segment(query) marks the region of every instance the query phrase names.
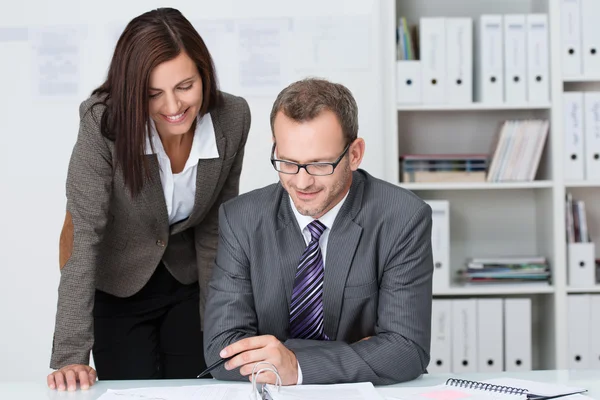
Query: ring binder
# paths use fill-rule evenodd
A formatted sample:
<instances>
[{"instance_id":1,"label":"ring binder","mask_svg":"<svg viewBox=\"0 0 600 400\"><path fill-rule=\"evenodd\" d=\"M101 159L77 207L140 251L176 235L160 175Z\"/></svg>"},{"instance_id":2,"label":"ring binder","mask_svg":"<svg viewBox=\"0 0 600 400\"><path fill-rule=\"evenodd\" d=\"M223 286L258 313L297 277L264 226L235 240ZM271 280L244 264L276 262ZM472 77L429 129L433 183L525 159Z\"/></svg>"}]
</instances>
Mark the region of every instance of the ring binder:
<instances>
[{"instance_id":1,"label":"ring binder","mask_svg":"<svg viewBox=\"0 0 600 400\"><path fill-rule=\"evenodd\" d=\"M276 377L275 386L278 392L282 385L282 381L277 369L272 363L265 361L261 361L254 365L251 377L252 387L252 392L255 400L259 400L258 396L260 392L260 400L266 399L265 385L263 385L259 392L257 388L257 378L262 372L269 371L274 373ZM262 364L266 364L267 366L257 370L257 367Z\"/></svg>"},{"instance_id":2,"label":"ring binder","mask_svg":"<svg viewBox=\"0 0 600 400\"><path fill-rule=\"evenodd\" d=\"M446 381L446 385L470 389L474 389L505 394L526 395L528 391L527 389L518 388L509 386L496 385L487 383L455 378L451 378Z\"/></svg>"}]
</instances>

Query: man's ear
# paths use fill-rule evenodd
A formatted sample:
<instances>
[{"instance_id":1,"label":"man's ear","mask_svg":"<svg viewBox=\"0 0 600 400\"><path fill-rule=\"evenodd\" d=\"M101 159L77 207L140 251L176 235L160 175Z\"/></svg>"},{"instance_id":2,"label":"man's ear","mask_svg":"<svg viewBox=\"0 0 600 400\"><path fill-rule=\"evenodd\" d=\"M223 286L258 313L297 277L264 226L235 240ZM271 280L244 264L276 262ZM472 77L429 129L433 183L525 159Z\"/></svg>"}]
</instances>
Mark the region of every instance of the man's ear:
<instances>
[{"instance_id":1,"label":"man's ear","mask_svg":"<svg viewBox=\"0 0 600 400\"><path fill-rule=\"evenodd\" d=\"M349 151L350 163L350 167L353 172L358 169L361 163L364 156L365 150L365 141L361 138L357 138L350 146Z\"/></svg>"}]
</instances>

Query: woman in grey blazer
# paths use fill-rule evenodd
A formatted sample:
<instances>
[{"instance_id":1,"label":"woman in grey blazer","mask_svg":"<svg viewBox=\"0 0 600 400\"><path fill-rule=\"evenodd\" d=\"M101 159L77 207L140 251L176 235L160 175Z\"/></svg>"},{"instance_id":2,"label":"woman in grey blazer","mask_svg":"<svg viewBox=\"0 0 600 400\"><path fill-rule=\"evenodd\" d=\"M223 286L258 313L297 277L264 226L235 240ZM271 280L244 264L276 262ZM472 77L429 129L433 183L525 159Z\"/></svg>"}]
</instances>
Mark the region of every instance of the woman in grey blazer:
<instances>
[{"instance_id":1,"label":"woman in grey blazer","mask_svg":"<svg viewBox=\"0 0 600 400\"><path fill-rule=\"evenodd\" d=\"M219 91L211 57L201 37L179 11L172 9L157 9L138 16L129 23L117 43L106 81L79 107L80 129L70 161L66 186L67 212L60 240L60 259L61 273L56 320L50 367L58 370L47 377L49 388L75 390L78 381L84 390L96 380L96 371L88 365L91 349L99 379L192 378L204 368L201 323L211 269L217 246L219 205L237 195L245 145L250 125L250 112L246 100Z\"/></svg>"}]
</instances>

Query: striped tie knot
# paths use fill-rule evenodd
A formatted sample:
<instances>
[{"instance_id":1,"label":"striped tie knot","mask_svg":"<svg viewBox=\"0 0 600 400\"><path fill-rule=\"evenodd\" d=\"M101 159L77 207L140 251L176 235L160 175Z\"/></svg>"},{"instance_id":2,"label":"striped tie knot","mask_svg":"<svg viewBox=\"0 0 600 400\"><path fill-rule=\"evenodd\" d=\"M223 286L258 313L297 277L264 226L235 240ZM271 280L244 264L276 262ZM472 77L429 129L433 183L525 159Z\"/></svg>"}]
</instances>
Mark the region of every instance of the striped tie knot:
<instances>
[{"instance_id":1,"label":"striped tie knot","mask_svg":"<svg viewBox=\"0 0 600 400\"><path fill-rule=\"evenodd\" d=\"M326 226L318 220L315 220L310 223L307 226L311 235L311 243L312 241L316 241L318 242L321 236L324 232L326 230Z\"/></svg>"}]
</instances>

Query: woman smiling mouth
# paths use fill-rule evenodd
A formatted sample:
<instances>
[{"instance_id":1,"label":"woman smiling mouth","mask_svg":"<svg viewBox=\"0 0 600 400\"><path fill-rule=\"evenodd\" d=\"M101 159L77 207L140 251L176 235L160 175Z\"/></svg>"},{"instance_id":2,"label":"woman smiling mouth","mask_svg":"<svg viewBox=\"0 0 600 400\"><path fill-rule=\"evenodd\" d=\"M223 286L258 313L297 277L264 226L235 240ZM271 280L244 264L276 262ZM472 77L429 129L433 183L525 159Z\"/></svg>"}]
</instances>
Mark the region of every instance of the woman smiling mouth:
<instances>
[{"instance_id":1,"label":"woman smiling mouth","mask_svg":"<svg viewBox=\"0 0 600 400\"><path fill-rule=\"evenodd\" d=\"M182 112L182 113L171 116L167 116L162 114L161 115L165 121L169 122L167 123L175 124L183 122L187 116L187 112L189 108Z\"/></svg>"}]
</instances>

